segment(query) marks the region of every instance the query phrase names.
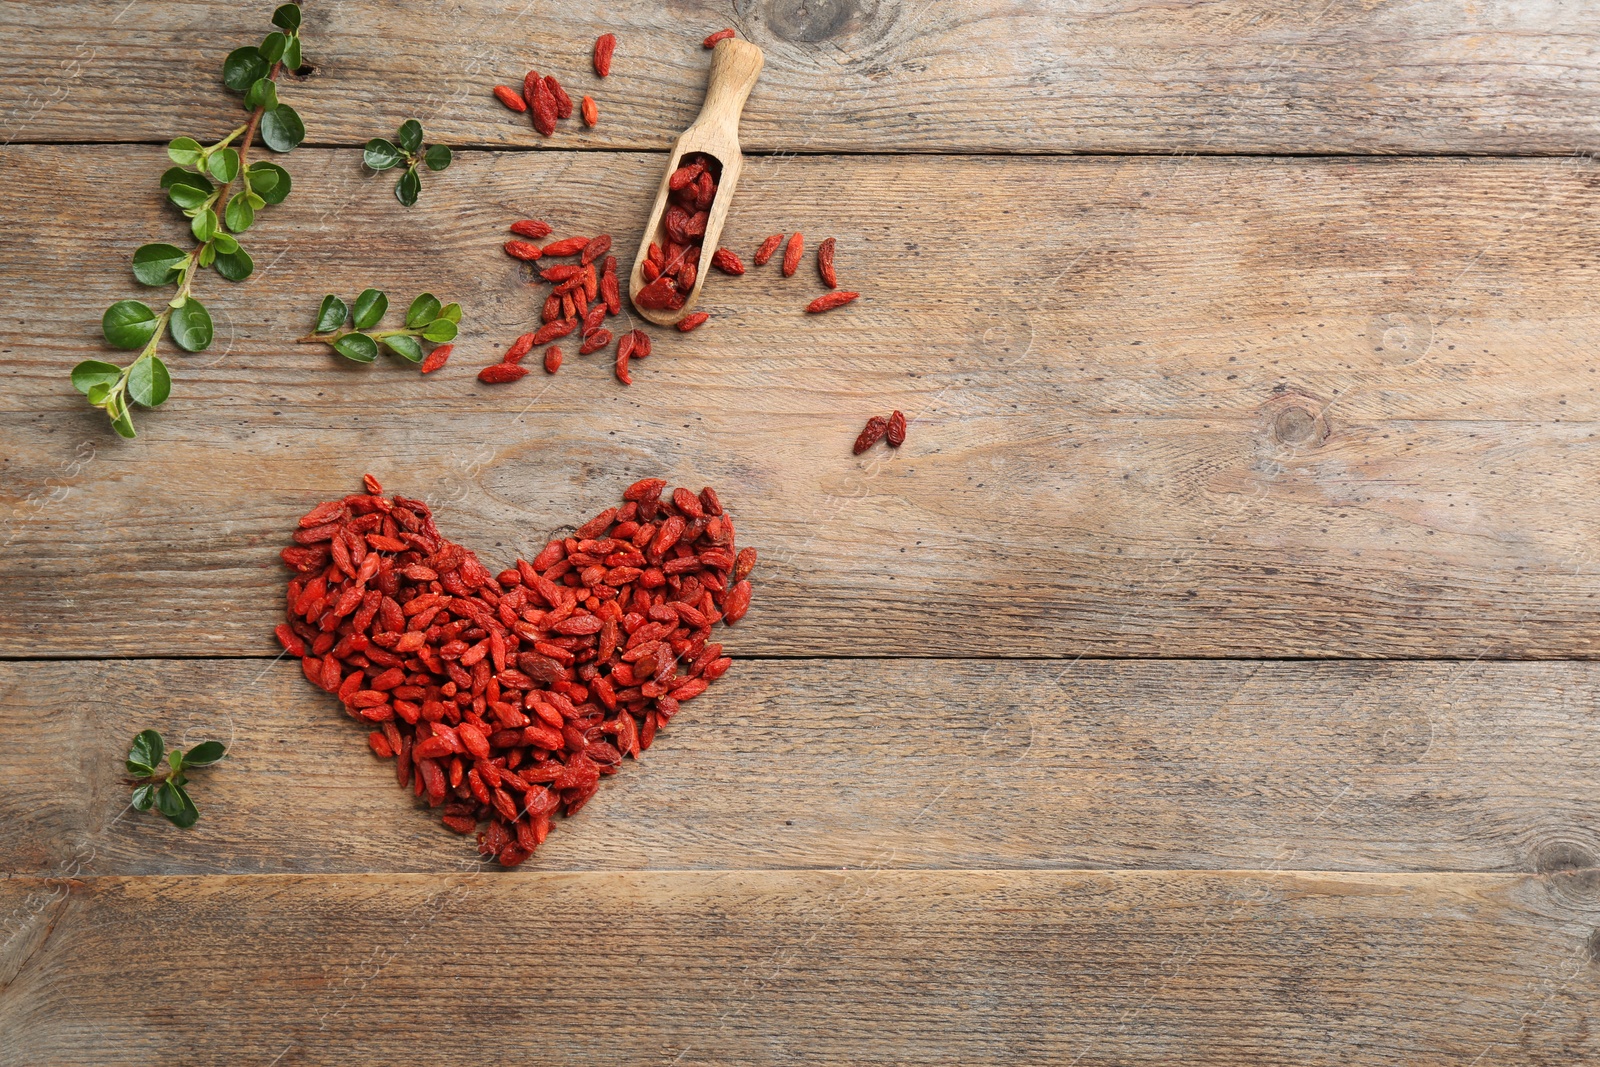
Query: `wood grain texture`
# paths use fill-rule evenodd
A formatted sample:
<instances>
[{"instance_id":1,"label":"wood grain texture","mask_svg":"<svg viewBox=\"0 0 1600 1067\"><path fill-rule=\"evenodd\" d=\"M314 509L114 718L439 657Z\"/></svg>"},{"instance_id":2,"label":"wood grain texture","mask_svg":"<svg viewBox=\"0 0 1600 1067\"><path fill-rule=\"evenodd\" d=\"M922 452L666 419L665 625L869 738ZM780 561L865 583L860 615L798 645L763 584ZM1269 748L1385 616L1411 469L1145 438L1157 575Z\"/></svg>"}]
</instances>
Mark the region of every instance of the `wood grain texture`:
<instances>
[{"instance_id":1,"label":"wood grain texture","mask_svg":"<svg viewBox=\"0 0 1600 1067\"><path fill-rule=\"evenodd\" d=\"M1128 0L1060 0L1043 4L909 0L788 0L672 5L636 0L593 8L470 0L446 5L409 0L382 4L307 4L305 45L316 75L287 81L282 96L304 114L313 143L357 145L415 116L452 145L666 148L699 109L708 61L699 39L728 24L768 53L767 68L745 115L742 140L749 152L1438 152L1565 153L1592 145L1600 126L1600 12L1588 4L1528 4L1510 0L1269 0L1152 4ZM0 5L0 31L10 43L7 75L0 87L0 137L7 141L155 141L232 128L235 104L217 75L227 50L260 40L273 5L208 2L133 5L99 2ZM531 65L598 99L602 122L591 132L572 120L547 142L489 95L496 82L516 86ZM611 78L595 78L588 60L594 39L605 31L621 39Z\"/></svg>"},{"instance_id":2,"label":"wood grain texture","mask_svg":"<svg viewBox=\"0 0 1600 1067\"><path fill-rule=\"evenodd\" d=\"M1596 866L1600 833L1592 792L1600 767L1592 741L1592 709L1600 700L1600 664L1143 662L863 661L849 663L747 660L685 710L638 764L629 764L578 817L563 821L527 867L540 870L895 867L910 868L1213 868L1536 871ZM304 682L296 663L226 660L0 664L0 823L9 829L0 876L297 872L452 872L478 868L475 849L395 785L392 767L366 750L365 731ZM133 733L153 725L178 745L218 736L234 746L226 764L193 776L203 820L189 832L129 809L121 762Z\"/></svg>"},{"instance_id":3,"label":"wood grain texture","mask_svg":"<svg viewBox=\"0 0 1600 1067\"><path fill-rule=\"evenodd\" d=\"M1545 876L1178 873L853 871L434 876L102 878L68 882L0 881L0 904L13 934L1 956L0 1065L145 1064L178 1048L186 1064L238 1063L241 1050L282 1065L426 1062L447 1066L529 1056L548 1064L751 1064L972 1063L1422 1065L1573 1063L1600 1055L1590 1022L1600 974L1593 960L1600 885L1592 871Z\"/></svg>"},{"instance_id":4,"label":"wood grain texture","mask_svg":"<svg viewBox=\"0 0 1600 1067\"><path fill-rule=\"evenodd\" d=\"M206 356L174 358L174 399L140 419L144 437L121 444L66 383L76 360L105 356L96 320L107 303L139 293L125 266L138 243L178 237L178 224L153 194L158 150L25 147L0 152L12 197L0 238L34 279L9 299L18 333L0 348L0 489L7 515L0 564L0 651L7 655L268 653L284 572L275 558L291 522L314 502L351 490L364 470L441 508L443 527L497 562L538 548L550 532L595 513L645 473L718 488L761 553L757 603L735 642L741 654L1586 657L1594 652L1596 447L1600 186L1586 163L1480 161L786 159L748 167L724 243L748 253L770 231L838 236L841 279L866 291L857 305L820 317L800 310L820 289L811 266L785 282L773 266L708 284L702 303L715 317L695 334L657 333L656 354L624 389L600 355L504 388L471 381L533 319L539 299L499 247L511 219L539 213L567 232L611 231L626 264L662 165L660 155L466 153L407 213L349 151L294 154L295 194L249 235L261 269L245 285L204 284L220 335ZM425 380L389 361L365 368L284 340L305 331L323 294L374 284L402 301L425 288L464 302L467 323L450 368ZM913 418L907 445L852 458L848 448L865 417L894 406Z\"/></svg>"}]
</instances>

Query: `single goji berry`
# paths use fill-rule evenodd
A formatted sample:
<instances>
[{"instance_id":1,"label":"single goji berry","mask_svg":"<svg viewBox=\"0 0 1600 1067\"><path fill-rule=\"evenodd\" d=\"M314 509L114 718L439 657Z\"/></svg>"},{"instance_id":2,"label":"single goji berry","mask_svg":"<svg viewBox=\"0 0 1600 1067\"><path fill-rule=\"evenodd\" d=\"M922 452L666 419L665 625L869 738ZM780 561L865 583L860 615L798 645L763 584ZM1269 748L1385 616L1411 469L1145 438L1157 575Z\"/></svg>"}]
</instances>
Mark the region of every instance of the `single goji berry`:
<instances>
[{"instance_id":1,"label":"single goji berry","mask_svg":"<svg viewBox=\"0 0 1600 1067\"><path fill-rule=\"evenodd\" d=\"M540 247L529 242L517 240L508 240L503 244L504 251L514 258L525 261L533 261L539 259L544 253Z\"/></svg>"},{"instance_id":2,"label":"single goji berry","mask_svg":"<svg viewBox=\"0 0 1600 1067\"><path fill-rule=\"evenodd\" d=\"M453 351L453 344L445 344L434 348L422 362L419 373L428 374L439 369L445 365Z\"/></svg>"},{"instance_id":3,"label":"single goji berry","mask_svg":"<svg viewBox=\"0 0 1600 1067\"><path fill-rule=\"evenodd\" d=\"M632 381L629 369L629 357L619 353L614 363L614 370L616 378L625 385L631 385Z\"/></svg>"},{"instance_id":4,"label":"single goji berry","mask_svg":"<svg viewBox=\"0 0 1600 1067\"><path fill-rule=\"evenodd\" d=\"M552 227L547 223L541 220L525 219L513 223L510 228L511 232L534 239L541 239L549 235L552 231Z\"/></svg>"},{"instance_id":5,"label":"single goji berry","mask_svg":"<svg viewBox=\"0 0 1600 1067\"><path fill-rule=\"evenodd\" d=\"M598 106L592 97L586 95L582 97L580 108L582 121L588 127L592 128L596 126L598 121Z\"/></svg>"},{"instance_id":6,"label":"single goji berry","mask_svg":"<svg viewBox=\"0 0 1600 1067\"><path fill-rule=\"evenodd\" d=\"M493 90L493 94L504 106L517 113L524 113L527 109L527 104L516 91L502 85L496 85Z\"/></svg>"},{"instance_id":7,"label":"single goji berry","mask_svg":"<svg viewBox=\"0 0 1600 1067\"><path fill-rule=\"evenodd\" d=\"M597 329L585 334L582 342L578 351L580 355L587 355L604 348L613 339L610 331L603 329Z\"/></svg>"},{"instance_id":8,"label":"single goji berry","mask_svg":"<svg viewBox=\"0 0 1600 1067\"><path fill-rule=\"evenodd\" d=\"M533 97L530 104L533 125L538 132L547 137L553 135L558 117L558 105L546 79L536 79L533 85Z\"/></svg>"},{"instance_id":9,"label":"single goji berry","mask_svg":"<svg viewBox=\"0 0 1600 1067\"><path fill-rule=\"evenodd\" d=\"M792 276L795 272L803 255L804 247L803 233L796 232L790 238L786 246L782 267L782 273L784 277Z\"/></svg>"},{"instance_id":10,"label":"single goji berry","mask_svg":"<svg viewBox=\"0 0 1600 1067\"><path fill-rule=\"evenodd\" d=\"M899 409L893 411L888 421L886 432L886 440L889 446L898 447L904 442L906 431L906 418Z\"/></svg>"},{"instance_id":11,"label":"single goji berry","mask_svg":"<svg viewBox=\"0 0 1600 1067\"><path fill-rule=\"evenodd\" d=\"M544 254L555 257L564 257L580 253L589 244L589 238L581 236L573 236L552 243L544 248Z\"/></svg>"},{"instance_id":12,"label":"single goji berry","mask_svg":"<svg viewBox=\"0 0 1600 1067\"><path fill-rule=\"evenodd\" d=\"M712 265L724 273L735 276L744 274L746 269L736 253L726 248L719 248L712 255Z\"/></svg>"},{"instance_id":13,"label":"single goji berry","mask_svg":"<svg viewBox=\"0 0 1600 1067\"><path fill-rule=\"evenodd\" d=\"M783 240L784 235L780 233L772 235L765 239L754 255L754 263L758 266L765 265L771 258Z\"/></svg>"},{"instance_id":14,"label":"single goji berry","mask_svg":"<svg viewBox=\"0 0 1600 1067\"><path fill-rule=\"evenodd\" d=\"M821 313L837 308L857 299L860 294L856 292L840 290L828 293L812 301L805 309L808 313Z\"/></svg>"},{"instance_id":15,"label":"single goji berry","mask_svg":"<svg viewBox=\"0 0 1600 1067\"><path fill-rule=\"evenodd\" d=\"M703 42L704 47L708 49L714 48L716 44L723 40L729 39L736 36L736 31L730 27L709 35Z\"/></svg>"},{"instance_id":16,"label":"single goji berry","mask_svg":"<svg viewBox=\"0 0 1600 1067\"><path fill-rule=\"evenodd\" d=\"M545 353L543 362L544 368L547 372L553 374L557 372L561 365L563 357L562 350L557 346L551 346Z\"/></svg>"},{"instance_id":17,"label":"single goji berry","mask_svg":"<svg viewBox=\"0 0 1600 1067\"><path fill-rule=\"evenodd\" d=\"M605 254L611 248L612 240L610 234L600 234L590 240L581 251L580 262L585 265L590 264L597 258Z\"/></svg>"},{"instance_id":18,"label":"single goji berry","mask_svg":"<svg viewBox=\"0 0 1600 1067\"><path fill-rule=\"evenodd\" d=\"M564 119L570 118L573 112L573 104L571 99L553 75L546 75L544 79L547 87L551 94L556 106L557 118Z\"/></svg>"},{"instance_id":19,"label":"single goji berry","mask_svg":"<svg viewBox=\"0 0 1600 1067\"><path fill-rule=\"evenodd\" d=\"M477 376L479 381L490 384L496 384L516 381L526 374L527 370L519 365L501 362L483 368Z\"/></svg>"},{"instance_id":20,"label":"single goji berry","mask_svg":"<svg viewBox=\"0 0 1600 1067\"><path fill-rule=\"evenodd\" d=\"M595 43L593 53L593 65L596 75L603 78L609 75L617 42L616 35L607 33L598 37Z\"/></svg>"},{"instance_id":21,"label":"single goji berry","mask_svg":"<svg viewBox=\"0 0 1600 1067\"><path fill-rule=\"evenodd\" d=\"M513 364L518 363L531 351L534 346L535 333L527 333L518 337L508 349L503 358L503 362Z\"/></svg>"},{"instance_id":22,"label":"single goji berry","mask_svg":"<svg viewBox=\"0 0 1600 1067\"><path fill-rule=\"evenodd\" d=\"M526 106L530 109L534 106L535 94L535 87L541 82L541 78L537 71L530 70L525 76L523 84L523 96Z\"/></svg>"},{"instance_id":23,"label":"single goji berry","mask_svg":"<svg viewBox=\"0 0 1600 1067\"><path fill-rule=\"evenodd\" d=\"M888 428L888 421L880 416L873 416L868 421L856 440L854 446L854 453L858 455L863 453L884 437Z\"/></svg>"},{"instance_id":24,"label":"single goji berry","mask_svg":"<svg viewBox=\"0 0 1600 1067\"><path fill-rule=\"evenodd\" d=\"M678 322L676 328L681 332L688 332L693 331L709 319L709 314L704 312L696 312L688 315Z\"/></svg>"},{"instance_id":25,"label":"single goji berry","mask_svg":"<svg viewBox=\"0 0 1600 1067\"><path fill-rule=\"evenodd\" d=\"M837 289L837 277L835 271L834 262L836 239L831 237L824 240L819 246L817 252L817 261L820 275L825 284L831 289Z\"/></svg>"}]
</instances>

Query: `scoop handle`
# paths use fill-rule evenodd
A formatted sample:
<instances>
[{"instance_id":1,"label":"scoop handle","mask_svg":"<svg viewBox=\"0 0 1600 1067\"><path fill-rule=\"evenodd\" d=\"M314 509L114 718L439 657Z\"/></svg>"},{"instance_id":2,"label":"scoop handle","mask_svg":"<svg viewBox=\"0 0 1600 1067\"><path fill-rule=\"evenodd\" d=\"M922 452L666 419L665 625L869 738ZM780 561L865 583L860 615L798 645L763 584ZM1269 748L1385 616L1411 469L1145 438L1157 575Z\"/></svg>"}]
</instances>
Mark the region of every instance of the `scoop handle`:
<instances>
[{"instance_id":1,"label":"scoop handle","mask_svg":"<svg viewBox=\"0 0 1600 1067\"><path fill-rule=\"evenodd\" d=\"M713 52L706 95L701 112L694 125L702 127L716 126L732 130L736 141L739 120L744 105L759 76L764 63L764 53L758 46L736 38L729 38L717 43Z\"/></svg>"}]
</instances>

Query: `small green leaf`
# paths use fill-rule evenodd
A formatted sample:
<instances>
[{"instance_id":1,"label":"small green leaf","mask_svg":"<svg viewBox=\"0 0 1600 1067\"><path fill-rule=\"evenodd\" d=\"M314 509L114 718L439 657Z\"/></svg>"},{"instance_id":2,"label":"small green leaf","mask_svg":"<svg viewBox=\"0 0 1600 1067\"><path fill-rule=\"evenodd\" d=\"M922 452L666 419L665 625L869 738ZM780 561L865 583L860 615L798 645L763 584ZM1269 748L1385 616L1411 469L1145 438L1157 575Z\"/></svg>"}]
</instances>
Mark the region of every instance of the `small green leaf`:
<instances>
[{"instance_id":1,"label":"small green leaf","mask_svg":"<svg viewBox=\"0 0 1600 1067\"><path fill-rule=\"evenodd\" d=\"M188 767L200 767L212 765L221 760L226 753L226 747L222 742L213 740L202 743L191 748L183 757L183 766Z\"/></svg>"},{"instance_id":2,"label":"small green leaf","mask_svg":"<svg viewBox=\"0 0 1600 1067\"><path fill-rule=\"evenodd\" d=\"M296 71L302 66L302 49L300 37L296 35L289 38L283 60L284 67L291 71Z\"/></svg>"},{"instance_id":3,"label":"small green leaf","mask_svg":"<svg viewBox=\"0 0 1600 1067\"><path fill-rule=\"evenodd\" d=\"M377 344L370 336L360 333L349 333L333 341L333 347L342 355L357 362L372 363L377 357Z\"/></svg>"},{"instance_id":4,"label":"small green leaf","mask_svg":"<svg viewBox=\"0 0 1600 1067\"><path fill-rule=\"evenodd\" d=\"M344 302L334 295L329 293L324 299L319 309L316 324L316 332L323 333L331 332L343 326L349 314L348 309Z\"/></svg>"},{"instance_id":5,"label":"small green leaf","mask_svg":"<svg viewBox=\"0 0 1600 1067\"><path fill-rule=\"evenodd\" d=\"M437 318L422 329L422 335L425 339L437 343L443 343L451 341L456 337L458 331L456 323L444 318Z\"/></svg>"},{"instance_id":6,"label":"small green leaf","mask_svg":"<svg viewBox=\"0 0 1600 1067\"><path fill-rule=\"evenodd\" d=\"M207 168L210 173L217 181L225 184L232 181L238 174L240 163L240 158L238 152L230 147L219 150L212 154L208 160Z\"/></svg>"},{"instance_id":7,"label":"small green leaf","mask_svg":"<svg viewBox=\"0 0 1600 1067\"><path fill-rule=\"evenodd\" d=\"M303 123L295 110L288 105L280 104L275 108L264 113L259 127L264 142L274 151L284 153L291 151L305 139L305 129Z\"/></svg>"},{"instance_id":8,"label":"small green leaf","mask_svg":"<svg viewBox=\"0 0 1600 1067\"><path fill-rule=\"evenodd\" d=\"M181 167L171 167L164 171L160 183L162 189L169 189L174 182L182 178L190 175L190 172Z\"/></svg>"},{"instance_id":9,"label":"small green leaf","mask_svg":"<svg viewBox=\"0 0 1600 1067\"><path fill-rule=\"evenodd\" d=\"M396 140L401 149L408 155L413 155L417 153L421 146L423 138L423 129L419 121L412 119L403 122L398 131Z\"/></svg>"},{"instance_id":10,"label":"small green leaf","mask_svg":"<svg viewBox=\"0 0 1600 1067\"><path fill-rule=\"evenodd\" d=\"M278 101L275 84L271 78L263 77L254 82L246 92L244 103L245 107L252 110L258 107L268 110L278 107Z\"/></svg>"},{"instance_id":11,"label":"small green leaf","mask_svg":"<svg viewBox=\"0 0 1600 1067\"><path fill-rule=\"evenodd\" d=\"M154 805L158 812L180 827L192 826L198 818L198 811L182 786L169 780L161 782L156 791Z\"/></svg>"},{"instance_id":12,"label":"small green leaf","mask_svg":"<svg viewBox=\"0 0 1600 1067\"><path fill-rule=\"evenodd\" d=\"M101 386L114 386L122 378L122 368L110 363L96 360L85 360L76 365L71 374L72 385L81 393L88 394L94 388Z\"/></svg>"},{"instance_id":13,"label":"small green leaf","mask_svg":"<svg viewBox=\"0 0 1600 1067\"><path fill-rule=\"evenodd\" d=\"M188 258L188 254L172 245L160 243L142 245L134 254L132 264L134 276L142 284L149 286L163 285L173 280L173 275Z\"/></svg>"},{"instance_id":14,"label":"small green leaf","mask_svg":"<svg viewBox=\"0 0 1600 1067\"><path fill-rule=\"evenodd\" d=\"M270 65L279 61L283 57L287 44L287 36L281 32L274 31L266 36L259 47L262 58Z\"/></svg>"},{"instance_id":15,"label":"small green leaf","mask_svg":"<svg viewBox=\"0 0 1600 1067\"><path fill-rule=\"evenodd\" d=\"M142 811L149 810L154 800L155 784L149 783L136 787L132 793L131 804L137 810Z\"/></svg>"},{"instance_id":16,"label":"small green leaf","mask_svg":"<svg viewBox=\"0 0 1600 1067\"><path fill-rule=\"evenodd\" d=\"M266 205L266 201L259 195L252 191L243 193L244 198L251 208L252 212L262 210Z\"/></svg>"},{"instance_id":17,"label":"small green leaf","mask_svg":"<svg viewBox=\"0 0 1600 1067\"><path fill-rule=\"evenodd\" d=\"M380 291L370 288L363 291L355 302L352 314L354 327L358 330L368 330L380 321L388 306L386 295Z\"/></svg>"},{"instance_id":18,"label":"small green leaf","mask_svg":"<svg viewBox=\"0 0 1600 1067\"><path fill-rule=\"evenodd\" d=\"M253 188L264 200L267 205L275 205L282 202L290 192L292 184L289 173L277 164L263 161L252 164L250 168L250 180Z\"/></svg>"},{"instance_id":19,"label":"small green leaf","mask_svg":"<svg viewBox=\"0 0 1600 1067\"><path fill-rule=\"evenodd\" d=\"M202 176L185 172L182 179L174 181L168 188L168 196L171 201L187 213L191 213L199 209L210 199L215 187L207 179Z\"/></svg>"},{"instance_id":20,"label":"small green leaf","mask_svg":"<svg viewBox=\"0 0 1600 1067\"><path fill-rule=\"evenodd\" d=\"M116 397L112 397L112 407L107 409L111 417L114 430L121 436L128 439L136 438L136 433L131 418L131 414L125 402Z\"/></svg>"},{"instance_id":21,"label":"small green leaf","mask_svg":"<svg viewBox=\"0 0 1600 1067\"><path fill-rule=\"evenodd\" d=\"M167 753L167 760L172 773L172 780L176 781L177 774L181 771L183 763L181 750L173 749Z\"/></svg>"},{"instance_id":22,"label":"small green leaf","mask_svg":"<svg viewBox=\"0 0 1600 1067\"><path fill-rule=\"evenodd\" d=\"M406 315L405 324L407 328L418 329L440 316L440 303L432 294L424 293L415 298Z\"/></svg>"},{"instance_id":23,"label":"small green leaf","mask_svg":"<svg viewBox=\"0 0 1600 1067\"><path fill-rule=\"evenodd\" d=\"M374 138L365 144L363 162L368 168L380 172L400 164L404 156L394 144L384 138Z\"/></svg>"},{"instance_id":24,"label":"small green leaf","mask_svg":"<svg viewBox=\"0 0 1600 1067\"><path fill-rule=\"evenodd\" d=\"M149 342L157 328L157 315L143 302L132 300L122 300L111 305L103 315L102 326L105 339L115 347L123 349L137 349Z\"/></svg>"},{"instance_id":25,"label":"small green leaf","mask_svg":"<svg viewBox=\"0 0 1600 1067\"><path fill-rule=\"evenodd\" d=\"M213 338L213 324L208 312L198 300L191 298L181 307L173 310L169 322L171 335L175 343L187 351L198 352L208 348Z\"/></svg>"},{"instance_id":26,"label":"small green leaf","mask_svg":"<svg viewBox=\"0 0 1600 1067\"><path fill-rule=\"evenodd\" d=\"M239 247L237 239L232 235L220 229L212 236L212 246L217 254L228 254L237 251Z\"/></svg>"},{"instance_id":27,"label":"small green leaf","mask_svg":"<svg viewBox=\"0 0 1600 1067\"><path fill-rule=\"evenodd\" d=\"M289 33L296 31L301 26L301 11L298 4L283 4L276 9L271 19L272 24Z\"/></svg>"},{"instance_id":28,"label":"small green leaf","mask_svg":"<svg viewBox=\"0 0 1600 1067\"><path fill-rule=\"evenodd\" d=\"M230 253L219 254L215 261L215 268L218 274L233 282L243 281L253 273L253 259L247 252L240 248Z\"/></svg>"},{"instance_id":29,"label":"small green leaf","mask_svg":"<svg viewBox=\"0 0 1600 1067\"><path fill-rule=\"evenodd\" d=\"M215 245L208 243L200 249L197 261L202 268L211 266L216 256L217 252ZM171 305L175 307L182 306L187 297L177 297Z\"/></svg>"},{"instance_id":30,"label":"small green leaf","mask_svg":"<svg viewBox=\"0 0 1600 1067\"><path fill-rule=\"evenodd\" d=\"M409 207L414 205L420 192L420 179L416 167L410 167L396 184L395 193L398 201L404 206Z\"/></svg>"},{"instance_id":31,"label":"small green leaf","mask_svg":"<svg viewBox=\"0 0 1600 1067\"><path fill-rule=\"evenodd\" d=\"M156 768L162 761L165 751L164 740L158 730L148 729L136 734L126 761L127 770L131 773L146 776L154 774Z\"/></svg>"},{"instance_id":32,"label":"small green leaf","mask_svg":"<svg viewBox=\"0 0 1600 1067\"><path fill-rule=\"evenodd\" d=\"M196 213L191 222L191 230L195 239L200 242L209 241L217 229L219 224L215 211L208 207Z\"/></svg>"},{"instance_id":33,"label":"small green leaf","mask_svg":"<svg viewBox=\"0 0 1600 1067\"><path fill-rule=\"evenodd\" d=\"M452 152L450 148L441 144L436 144L429 147L424 155L424 160L429 169L435 171L443 171L449 166L452 160Z\"/></svg>"},{"instance_id":34,"label":"small green leaf","mask_svg":"<svg viewBox=\"0 0 1600 1067\"><path fill-rule=\"evenodd\" d=\"M394 353L414 363L420 363L424 356L421 344L416 337L408 334L397 334L385 338L383 343Z\"/></svg>"},{"instance_id":35,"label":"small green leaf","mask_svg":"<svg viewBox=\"0 0 1600 1067\"><path fill-rule=\"evenodd\" d=\"M202 147L197 140L186 137L179 137L168 143L167 151L170 159L175 163L181 166L193 166L198 163L202 155Z\"/></svg>"},{"instance_id":36,"label":"small green leaf","mask_svg":"<svg viewBox=\"0 0 1600 1067\"><path fill-rule=\"evenodd\" d=\"M254 220L254 210L246 196L234 195L228 202L225 208L224 215L228 228L236 233L241 233L249 229Z\"/></svg>"},{"instance_id":37,"label":"small green leaf","mask_svg":"<svg viewBox=\"0 0 1600 1067\"><path fill-rule=\"evenodd\" d=\"M114 388L113 384L102 383L91 386L86 393L86 398L91 405L97 407L103 407L111 395Z\"/></svg>"},{"instance_id":38,"label":"small green leaf","mask_svg":"<svg viewBox=\"0 0 1600 1067\"><path fill-rule=\"evenodd\" d=\"M257 80L267 75L270 66L256 47L247 46L235 50L226 57L223 67L223 79L226 86L235 92L244 92Z\"/></svg>"},{"instance_id":39,"label":"small green leaf","mask_svg":"<svg viewBox=\"0 0 1600 1067\"><path fill-rule=\"evenodd\" d=\"M459 324L462 316L462 310L459 303L452 303L445 306L438 312L436 317L446 319L452 322Z\"/></svg>"},{"instance_id":40,"label":"small green leaf","mask_svg":"<svg viewBox=\"0 0 1600 1067\"><path fill-rule=\"evenodd\" d=\"M129 372L127 388L129 397L135 402L146 407L156 407L165 401L170 393L171 382L169 371L160 359L152 355L135 362ZM196 307L198 302L191 301L185 307Z\"/></svg>"}]
</instances>

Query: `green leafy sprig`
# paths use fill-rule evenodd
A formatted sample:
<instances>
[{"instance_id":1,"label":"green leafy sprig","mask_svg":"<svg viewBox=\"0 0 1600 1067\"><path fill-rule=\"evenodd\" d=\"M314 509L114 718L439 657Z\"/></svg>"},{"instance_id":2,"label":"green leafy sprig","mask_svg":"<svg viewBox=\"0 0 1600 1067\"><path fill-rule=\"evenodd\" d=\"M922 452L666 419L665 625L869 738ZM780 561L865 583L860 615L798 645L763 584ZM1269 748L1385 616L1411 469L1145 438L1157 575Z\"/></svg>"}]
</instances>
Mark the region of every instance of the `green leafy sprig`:
<instances>
[{"instance_id":1,"label":"green leafy sprig","mask_svg":"<svg viewBox=\"0 0 1600 1067\"><path fill-rule=\"evenodd\" d=\"M162 735L152 728L136 735L125 763L126 770L139 782L132 794L131 805L142 812L153 807L173 824L189 828L199 819L199 812L186 789L187 779L185 771L213 765L225 757L227 748L221 741L205 741L184 752L175 749L167 753ZM167 769L160 772L164 762Z\"/></svg>"},{"instance_id":2,"label":"green leafy sprig","mask_svg":"<svg viewBox=\"0 0 1600 1067\"><path fill-rule=\"evenodd\" d=\"M415 204L421 189L419 166L425 164L431 171L443 171L451 164L452 150L441 144L433 144L422 150L423 128L418 120L410 119L401 124L394 142L381 138L375 138L367 142L364 151L364 163L371 171L382 172L403 164L407 169L395 185L395 195L402 205L409 207Z\"/></svg>"},{"instance_id":3,"label":"green leafy sprig","mask_svg":"<svg viewBox=\"0 0 1600 1067\"><path fill-rule=\"evenodd\" d=\"M454 340L463 311L457 302L442 306L432 294L422 293L409 306L402 329L374 330L388 309L388 298L383 292L370 288L363 291L351 307L332 293L326 296L319 309L314 333L297 339L297 343L327 343L345 358L362 363L374 363L381 346L413 363L420 363L424 360L423 341L441 344Z\"/></svg>"},{"instance_id":4,"label":"green leafy sprig","mask_svg":"<svg viewBox=\"0 0 1600 1067\"><path fill-rule=\"evenodd\" d=\"M94 406L104 410L121 437L135 437L129 402L152 408L164 403L171 391L170 372L156 353L165 330L180 349L197 353L211 345L214 329L208 310L191 294L199 270L212 266L226 280L240 282L253 273L253 261L236 237L254 224L256 212L283 201L292 188L289 173L274 163L247 161L256 134L273 152L288 153L305 139L305 128L295 110L277 99L276 80L282 70L301 66L300 7L288 3L276 9L271 22L277 27L260 45L235 49L223 61L223 84L243 95L249 120L209 146L187 136L169 142L168 155L174 165L163 174L160 185L188 220L195 245L190 251L165 243L145 244L133 254L134 279L146 286L176 285L178 290L159 314L141 300L119 300L102 317L103 336L112 347L141 352L128 367L100 360L81 361L72 371L72 384Z\"/></svg>"}]
</instances>

